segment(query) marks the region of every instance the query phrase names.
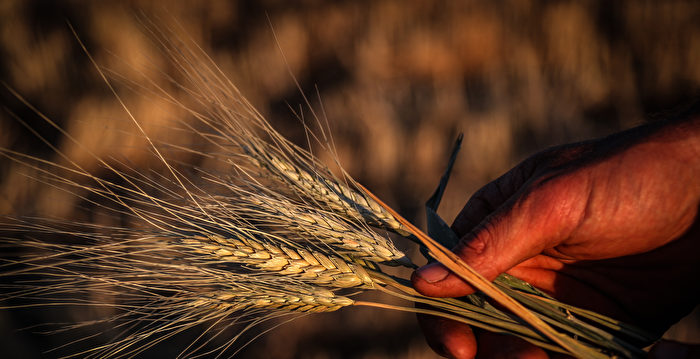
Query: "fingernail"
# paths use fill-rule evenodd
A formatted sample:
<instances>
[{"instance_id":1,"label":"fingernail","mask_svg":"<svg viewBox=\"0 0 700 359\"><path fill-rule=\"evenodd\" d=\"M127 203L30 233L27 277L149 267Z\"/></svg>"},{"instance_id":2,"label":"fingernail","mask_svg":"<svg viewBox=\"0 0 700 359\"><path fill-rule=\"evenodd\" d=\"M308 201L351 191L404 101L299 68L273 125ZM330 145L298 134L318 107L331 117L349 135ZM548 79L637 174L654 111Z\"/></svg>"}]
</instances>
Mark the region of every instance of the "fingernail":
<instances>
[{"instance_id":1,"label":"fingernail","mask_svg":"<svg viewBox=\"0 0 700 359\"><path fill-rule=\"evenodd\" d=\"M446 278L449 272L444 266L439 263L435 262L427 265L417 270L417 275L427 282L430 283L434 283L442 280Z\"/></svg>"}]
</instances>

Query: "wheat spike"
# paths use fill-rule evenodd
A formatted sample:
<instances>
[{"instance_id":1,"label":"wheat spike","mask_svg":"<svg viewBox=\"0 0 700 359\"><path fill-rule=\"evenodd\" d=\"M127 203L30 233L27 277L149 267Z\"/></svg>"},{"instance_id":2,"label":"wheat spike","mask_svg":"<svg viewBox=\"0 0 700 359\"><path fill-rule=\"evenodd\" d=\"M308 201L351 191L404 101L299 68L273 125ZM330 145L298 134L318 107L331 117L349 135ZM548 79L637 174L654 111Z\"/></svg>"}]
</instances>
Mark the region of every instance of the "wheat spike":
<instances>
[{"instance_id":1,"label":"wheat spike","mask_svg":"<svg viewBox=\"0 0 700 359\"><path fill-rule=\"evenodd\" d=\"M250 309L263 309L302 312L325 312L334 311L346 306L354 305L354 301L347 297L335 295L332 291L320 288L312 288L297 287L293 289L283 291L277 290L251 290L245 291L238 288L234 291L219 291L193 301L191 305L198 307L205 307L216 310L221 309L245 310Z\"/></svg>"},{"instance_id":2,"label":"wheat spike","mask_svg":"<svg viewBox=\"0 0 700 359\"><path fill-rule=\"evenodd\" d=\"M313 249L296 246L279 245L267 243L244 237L234 238L225 238L220 236L212 235L208 237L197 236L190 238L185 238L181 240L187 249L210 256L217 261L244 264L256 270L274 273L281 276L287 276L317 285L339 288L347 288L351 287L370 288L374 287L374 282L367 272L361 266L334 255L329 255Z\"/></svg>"},{"instance_id":3,"label":"wheat spike","mask_svg":"<svg viewBox=\"0 0 700 359\"><path fill-rule=\"evenodd\" d=\"M322 204L328 208L355 220L363 220L371 225L398 233L405 236L409 234L403 224L370 197L365 195L360 189L356 190L335 180L329 179L328 170L314 163L311 171L305 169L306 165L296 165L289 161L284 160L265 144L251 142L246 152L252 157L254 163L278 179L310 198Z\"/></svg>"},{"instance_id":4,"label":"wheat spike","mask_svg":"<svg viewBox=\"0 0 700 359\"><path fill-rule=\"evenodd\" d=\"M250 206L241 206L238 213L246 213L257 219L283 237L295 240L313 242L317 241L330 246L334 250L351 257L373 262L385 262L389 264L399 263L404 264L409 262L408 258L388 239L380 236L365 225L348 221L332 213L309 207L300 206L282 198L268 198L257 196L247 196L245 200L238 203L247 202Z\"/></svg>"}]
</instances>

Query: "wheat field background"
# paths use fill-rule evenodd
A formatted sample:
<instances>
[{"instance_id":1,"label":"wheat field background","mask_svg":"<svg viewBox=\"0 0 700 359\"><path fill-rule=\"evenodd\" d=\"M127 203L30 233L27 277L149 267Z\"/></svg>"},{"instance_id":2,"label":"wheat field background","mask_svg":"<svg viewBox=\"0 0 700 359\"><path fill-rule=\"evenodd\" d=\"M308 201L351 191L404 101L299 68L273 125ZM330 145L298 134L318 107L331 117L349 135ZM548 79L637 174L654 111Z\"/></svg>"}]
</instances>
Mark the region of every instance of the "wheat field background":
<instances>
[{"instance_id":1,"label":"wheat field background","mask_svg":"<svg viewBox=\"0 0 700 359\"><path fill-rule=\"evenodd\" d=\"M74 145L5 90L0 90L4 111L0 112L0 146L58 161L50 149L9 114L13 113L80 164L100 174L98 163L85 153L85 148L105 158L115 153L128 158L134 167L147 169L154 160L145 150L147 142L135 136L121 109L80 48L65 22L69 21L97 61L128 78L142 71L152 76L173 71L143 32L138 16L173 18L213 59L263 115L284 134L303 146L307 139L291 109L309 112L289 70L318 111L322 108L331 125L340 161L347 171L409 219L423 224L422 207L439 179L454 139L462 131L466 139L440 212L449 223L473 192L535 151L554 145L605 135L655 119L699 96L700 80L700 4L690 1L597 1L581 2L559 1L317 1L139 1L117 2L7 0L0 2L0 78L77 139L84 147ZM411 315L356 308L299 319L259 339L241 353L241 357L302 358L433 358ZM0 215L33 215L86 219L76 209L77 199L53 188L32 182L14 163L0 162ZM83 314L36 311L28 317L0 310L0 336L4 354L19 358L39 357L60 339L33 334L31 330L16 331L35 320L52 320L59 316L78 318ZM180 113L157 101L128 91L124 83L116 87L148 134L159 141L198 144L194 136L175 131L166 124ZM668 334L680 340L700 342L698 314ZM165 343L146 355L170 358L178 353L175 343ZM96 208L91 218L109 223Z\"/></svg>"}]
</instances>

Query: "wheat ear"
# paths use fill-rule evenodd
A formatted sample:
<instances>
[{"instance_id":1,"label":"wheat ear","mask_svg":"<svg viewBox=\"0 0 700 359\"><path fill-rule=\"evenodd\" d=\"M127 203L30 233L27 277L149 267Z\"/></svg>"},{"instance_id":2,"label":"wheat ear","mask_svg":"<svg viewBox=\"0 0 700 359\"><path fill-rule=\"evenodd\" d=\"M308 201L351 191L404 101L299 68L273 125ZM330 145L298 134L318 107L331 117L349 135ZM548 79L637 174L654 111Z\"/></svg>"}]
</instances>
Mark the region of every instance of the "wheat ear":
<instances>
[{"instance_id":1,"label":"wheat ear","mask_svg":"<svg viewBox=\"0 0 700 359\"><path fill-rule=\"evenodd\" d=\"M410 234L403 224L392 214L370 197L348 185L343 184L327 175L328 171L324 168L319 169L315 163L312 168L307 169L310 164L302 163L294 164L277 155L268 145L251 142L251 145L246 152L251 156L255 164L300 193L328 208L355 220L363 220L371 225L398 233L405 236Z\"/></svg>"},{"instance_id":2,"label":"wheat ear","mask_svg":"<svg viewBox=\"0 0 700 359\"><path fill-rule=\"evenodd\" d=\"M319 242L330 247L339 253L355 258L373 262L382 262L386 264L395 264L410 265L410 260L390 240L379 235L362 223L352 222L337 216L333 212L323 211L309 206L297 205L283 198L273 198L258 196L247 196L244 201L237 202L239 213L255 219L262 225L268 227L276 234L292 240L312 242Z\"/></svg>"},{"instance_id":3,"label":"wheat ear","mask_svg":"<svg viewBox=\"0 0 700 359\"><path fill-rule=\"evenodd\" d=\"M286 290L242 290L238 288L234 291L230 290L215 292L191 302L191 306L204 307L214 310L233 310L260 309L299 312L325 312L334 311L354 304L353 300L343 296L338 296L328 289L309 287L297 287Z\"/></svg>"},{"instance_id":4,"label":"wheat ear","mask_svg":"<svg viewBox=\"0 0 700 359\"><path fill-rule=\"evenodd\" d=\"M226 238L219 236L212 235L208 237L198 236L180 239L185 249L209 256L209 261L244 264L256 270L294 278L312 284L338 288L347 288L351 287L370 288L374 287L374 282L367 272L361 266L337 256L321 252L304 246L278 245L271 243L243 237L235 238Z\"/></svg>"}]
</instances>

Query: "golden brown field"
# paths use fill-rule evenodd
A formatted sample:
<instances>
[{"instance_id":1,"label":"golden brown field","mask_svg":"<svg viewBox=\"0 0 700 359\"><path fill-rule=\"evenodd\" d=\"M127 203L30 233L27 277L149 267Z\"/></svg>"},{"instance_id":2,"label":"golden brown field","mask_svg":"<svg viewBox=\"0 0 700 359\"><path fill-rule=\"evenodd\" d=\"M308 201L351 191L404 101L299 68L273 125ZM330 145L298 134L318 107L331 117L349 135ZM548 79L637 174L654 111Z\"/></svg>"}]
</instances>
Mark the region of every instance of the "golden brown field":
<instances>
[{"instance_id":1,"label":"golden brown field","mask_svg":"<svg viewBox=\"0 0 700 359\"><path fill-rule=\"evenodd\" d=\"M154 160L125 118L125 114L78 45L65 21L69 21L97 61L128 78L142 71L169 71L164 55L154 50L136 15L144 12L147 18L176 18L188 34L205 49L248 99L284 134L303 146L305 135L291 109L309 111L290 71L318 111L318 97L330 123L341 163L349 173L410 219L423 224L422 208L440 177L454 139L462 131L466 138L440 213L450 222L471 193L533 152L550 146L604 135L655 119L699 96L700 83L700 4L690 1L643 2L639 1L515 1L492 2L466 1L249 1L177 2L141 1L117 2L7 0L0 3L0 78L94 153L105 158L113 154L128 157L133 167L147 169ZM412 315L354 308L300 319L263 336L241 353L241 357L302 358L432 358ZM10 115L10 111L84 167L99 171L96 161L37 116L2 87L0 119L0 147L57 160L52 151ZM3 160L0 164L0 215L79 216L77 199L58 190L31 181L12 163ZM38 320L54 320L59 314L37 310L29 318L0 310L0 332L3 355L20 358L40 357L42 350L61 344L54 338L33 334L31 330L16 331ZM168 120L181 114L166 105L129 91L123 83L116 87L148 134L160 141L197 144L197 139L167 127ZM672 332L676 339L699 342L700 314ZM166 343L147 353L151 357L174 357L179 351ZM96 209L92 219L110 223ZM59 313L77 319L85 313Z\"/></svg>"}]
</instances>

